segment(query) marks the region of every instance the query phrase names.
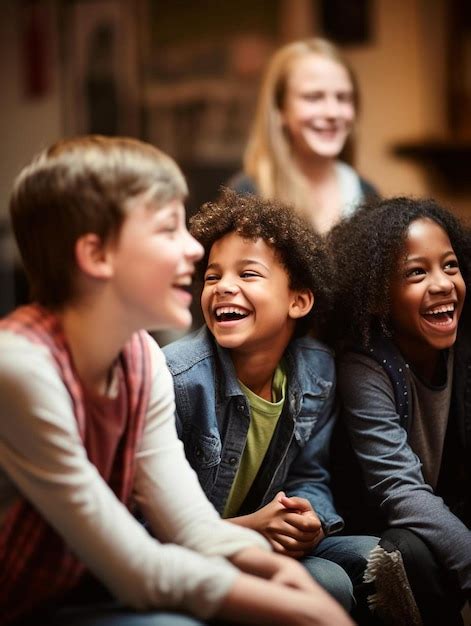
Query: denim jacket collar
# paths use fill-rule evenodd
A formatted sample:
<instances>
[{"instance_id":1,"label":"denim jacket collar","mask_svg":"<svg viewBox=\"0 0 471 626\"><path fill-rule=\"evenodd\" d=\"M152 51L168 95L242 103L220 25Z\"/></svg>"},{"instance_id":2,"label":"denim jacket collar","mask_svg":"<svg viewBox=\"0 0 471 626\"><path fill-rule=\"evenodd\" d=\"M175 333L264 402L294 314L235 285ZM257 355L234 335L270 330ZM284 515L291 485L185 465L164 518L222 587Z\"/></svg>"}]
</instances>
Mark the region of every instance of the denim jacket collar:
<instances>
[{"instance_id":1,"label":"denim jacket collar","mask_svg":"<svg viewBox=\"0 0 471 626\"><path fill-rule=\"evenodd\" d=\"M316 396L324 392L326 385L330 387L331 383L323 378L318 371L310 370L306 360L299 357L299 349L308 342L303 338L299 338L290 342L283 356L286 362L289 376L288 394L287 399L290 403L292 413L298 414L302 404L303 396ZM216 351L222 371L222 379L217 374L217 384L220 392L228 398L232 397L243 396L232 359L228 350L218 345L205 325L193 336L195 340L193 347L197 353L204 354L209 342L213 345L213 349Z\"/></svg>"}]
</instances>

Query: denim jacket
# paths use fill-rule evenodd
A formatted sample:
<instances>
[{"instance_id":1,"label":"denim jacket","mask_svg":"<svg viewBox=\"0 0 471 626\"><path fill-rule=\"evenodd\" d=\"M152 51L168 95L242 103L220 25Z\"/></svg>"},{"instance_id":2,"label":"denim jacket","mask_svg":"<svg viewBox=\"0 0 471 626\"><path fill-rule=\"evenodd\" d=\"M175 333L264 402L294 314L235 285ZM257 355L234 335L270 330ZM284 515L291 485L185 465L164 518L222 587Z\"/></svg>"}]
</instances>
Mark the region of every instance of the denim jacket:
<instances>
[{"instance_id":1,"label":"denim jacket","mask_svg":"<svg viewBox=\"0 0 471 626\"><path fill-rule=\"evenodd\" d=\"M271 501L278 491L283 490L290 496L298 496L308 499L322 522L325 534L331 534L343 528L343 521L334 508L329 483L329 443L335 419L335 369L333 357L329 349L316 340L305 337L291 341L283 357L287 367L287 392L283 410L261 468L238 514L246 514L254 511ZM245 444L250 422L250 410L248 402L239 385L229 351L217 345L206 326L163 349L174 380L177 430L183 442L188 460L194 469L207 496L218 511L222 513L238 468Z\"/></svg>"}]
</instances>

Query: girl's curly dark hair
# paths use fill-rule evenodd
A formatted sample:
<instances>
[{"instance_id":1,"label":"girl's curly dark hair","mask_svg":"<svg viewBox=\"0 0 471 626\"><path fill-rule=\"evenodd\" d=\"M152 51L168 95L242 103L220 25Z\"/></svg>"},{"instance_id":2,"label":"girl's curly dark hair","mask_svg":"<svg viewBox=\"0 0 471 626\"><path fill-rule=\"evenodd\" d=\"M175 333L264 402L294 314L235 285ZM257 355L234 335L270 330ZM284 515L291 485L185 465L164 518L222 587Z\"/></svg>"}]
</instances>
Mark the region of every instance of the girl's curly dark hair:
<instances>
[{"instance_id":1,"label":"girl's curly dark hair","mask_svg":"<svg viewBox=\"0 0 471 626\"><path fill-rule=\"evenodd\" d=\"M204 246L205 254L197 267L197 277L201 280L204 275L212 245L228 233L235 232L245 239L252 240L263 239L276 253L277 257L289 276L289 286L293 289L310 289L314 295L314 306L309 314L299 320L296 329L296 336L301 335L312 330L318 335L321 331L332 302L332 266L323 240L295 210L274 200L266 200L254 195L240 195L229 189L223 189L217 201L205 203L198 212L190 220L190 233Z\"/></svg>"},{"instance_id":2,"label":"girl's curly dark hair","mask_svg":"<svg viewBox=\"0 0 471 626\"><path fill-rule=\"evenodd\" d=\"M453 214L439 205L433 199L418 199L407 197L395 197L387 199L373 199L358 210L353 216L340 222L329 234L327 244L334 262L335 284L334 294L335 312L330 321L330 333L341 347L353 343L367 347L376 333L390 334L390 285L403 248L409 225L417 219L428 218L440 225L447 233L457 258L465 283L470 287L471 264L470 233Z\"/></svg>"}]
</instances>

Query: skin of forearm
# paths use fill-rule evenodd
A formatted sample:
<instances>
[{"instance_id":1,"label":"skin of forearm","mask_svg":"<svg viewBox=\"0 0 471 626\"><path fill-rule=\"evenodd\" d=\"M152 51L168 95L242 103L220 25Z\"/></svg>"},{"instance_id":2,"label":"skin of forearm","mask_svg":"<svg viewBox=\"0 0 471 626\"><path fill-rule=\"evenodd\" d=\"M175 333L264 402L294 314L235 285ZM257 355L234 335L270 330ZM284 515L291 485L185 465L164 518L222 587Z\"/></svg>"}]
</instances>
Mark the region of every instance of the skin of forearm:
<instances>
[{"instance_id":1,"label":"skin of forearm","mask_svg":"<svg viewBox=\"0 0 471 626\"><path fill-rule=\"evenodd\" d=\"M338 626L353 626L353 622L341 607L324 591L320 587L313 592L308 593L245 575L239 576L220 606L216 616L226 619L237 618L237 622L247 624L286 626L330 626L334 624Z\"/></svg>"},{"instance_id":2,"label":"skin of forearm","mask_svg":"<svg viewBox=\"0 0 471 626\"><path fill-rule=\"evenodd\" d=\"M268 579L272 577L278 569L278 565L276 561L273 557L273 553L267 552L257 547L253 547L249 548L246 548L231 556L230 560L241 571Z\"/></svg>"}]
</instances>

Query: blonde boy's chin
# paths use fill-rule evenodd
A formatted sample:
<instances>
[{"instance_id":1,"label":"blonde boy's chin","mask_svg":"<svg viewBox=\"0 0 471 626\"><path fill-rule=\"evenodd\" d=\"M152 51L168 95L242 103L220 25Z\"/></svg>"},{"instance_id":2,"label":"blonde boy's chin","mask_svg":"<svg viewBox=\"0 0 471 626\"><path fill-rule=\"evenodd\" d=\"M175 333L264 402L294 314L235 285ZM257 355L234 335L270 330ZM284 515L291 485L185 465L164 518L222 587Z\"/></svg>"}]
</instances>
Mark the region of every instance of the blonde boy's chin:
<instances>
[{"instance_id":1,"label":"blonde boy's chin","mask_svg":"<svg viewBox=\"0 0 471 626\"><path fill-rule=\"evenodd\" d=\"M157 332L162 331L171 333L173 330L177 333L181 334L190 329L192 322L192 313L188 310L186 311L181 311L179 315L174 317L170 320L165 321L161 320L158 321L153 324L152 328L148 328L146 329L152 332Z\"/></svg>"},{"instance_id":2,"label":"blonde boy's chin","mask_svg":"<svg viewBox=\"0 0 471 626\"><path fill-rule=\"evenodd\" d=\"M175 331L178 333L183 333L190 329L193 318L190 311L189 310L185 311L181 311L180 315L173 320L173 322L169 323L164 330L171 331Z\"/></svg>"}]
</instances>

